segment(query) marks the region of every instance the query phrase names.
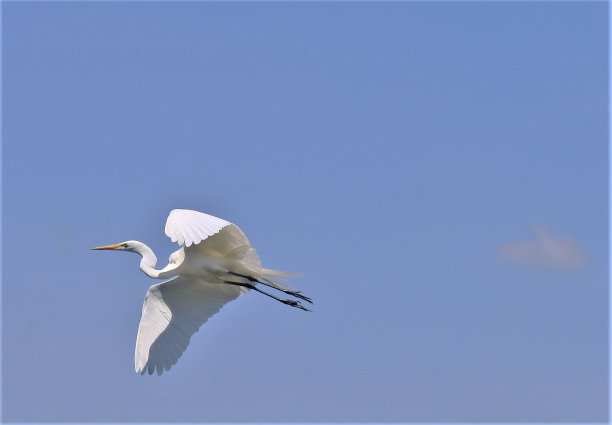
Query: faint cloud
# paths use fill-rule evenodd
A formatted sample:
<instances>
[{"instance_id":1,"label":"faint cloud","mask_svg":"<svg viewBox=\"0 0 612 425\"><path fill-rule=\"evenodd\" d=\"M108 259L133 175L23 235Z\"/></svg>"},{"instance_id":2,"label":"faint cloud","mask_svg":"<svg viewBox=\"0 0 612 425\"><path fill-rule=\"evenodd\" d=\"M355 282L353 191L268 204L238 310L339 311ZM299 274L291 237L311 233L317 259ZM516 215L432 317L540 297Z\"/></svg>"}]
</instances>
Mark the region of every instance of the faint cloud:
<instances>
[{"instance_id":1,"label":"faint cloud","mask_svg":"<svg viewBox=\"0 0 612 425\"><path fill-rule=\"evenodd\" d=\"M535 236L535 240L521 240L505 244L500 246L501 259L509 263L528 266L538 266L556 269L578 268L586 265L586 257L574 239L568 236L554 235L542 226L534 226Z\"/></svg>"}]
</instances>

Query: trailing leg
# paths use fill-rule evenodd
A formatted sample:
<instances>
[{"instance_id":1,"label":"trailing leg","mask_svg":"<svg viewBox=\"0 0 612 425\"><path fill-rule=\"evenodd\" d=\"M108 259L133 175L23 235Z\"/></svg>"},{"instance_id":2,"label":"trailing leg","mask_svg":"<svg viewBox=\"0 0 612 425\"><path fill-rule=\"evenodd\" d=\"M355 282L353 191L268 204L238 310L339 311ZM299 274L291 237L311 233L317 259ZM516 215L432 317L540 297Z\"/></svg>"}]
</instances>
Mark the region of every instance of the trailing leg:
<instances>
[{"instance_id":1,"label":"trailing leg","mask_svg":"<svg viewBox=\"0 0 612 425\"><path fill-rule=\"evenodd\" d=\"M301 294L301 291L296 291L288 289L281 288L265 281L260 280L251 276L244 275L233 272L227 272L229 274L241 277L246 279L252 282L256 282L258 283L278 290L289 295L299 298L308 302L312 304L312 299L306 296Z\"/></svg>"},{"instance_id":2,"label":"trailing leg","mask_svg":"<svg viewBox=\"0 0 612 425\"><path fill-rule=\"evenodd\" d=\"M279 298L274 295L259 289L254 285L250 283L241 283L229 281L223 281L224 283L239 286L245 287L256 291L274 299L287 305L301 309L307 311L311 311L300 304L300 302L294 300Z\"/></svg>"}]
</instances>

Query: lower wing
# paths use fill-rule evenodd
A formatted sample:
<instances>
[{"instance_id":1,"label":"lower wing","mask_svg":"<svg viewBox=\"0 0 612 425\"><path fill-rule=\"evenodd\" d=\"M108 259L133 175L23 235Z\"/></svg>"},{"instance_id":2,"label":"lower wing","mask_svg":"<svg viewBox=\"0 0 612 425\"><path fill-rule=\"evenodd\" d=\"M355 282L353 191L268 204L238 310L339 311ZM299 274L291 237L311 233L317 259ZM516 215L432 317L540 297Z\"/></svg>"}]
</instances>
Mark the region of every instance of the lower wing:
<instances>
[{"instance_id":1,"label":"lower wing","mask_svg":"<svg viewBox=\"0 0 612 425\"><path fill-rule=\"evenodd\" d=\"M165 370L169 370L179 359L187 347L191 337L209 318L220 310L223 305L239 296L241 292L241 288L237 286L209 283L202 280L178 276L167 281L151 286L148 291L143 305L142 316L139 326L135 351L135 369L137 373L143 374L147 371L151 375L155 370L159 376Z\"/></svg>"}]
</instances>

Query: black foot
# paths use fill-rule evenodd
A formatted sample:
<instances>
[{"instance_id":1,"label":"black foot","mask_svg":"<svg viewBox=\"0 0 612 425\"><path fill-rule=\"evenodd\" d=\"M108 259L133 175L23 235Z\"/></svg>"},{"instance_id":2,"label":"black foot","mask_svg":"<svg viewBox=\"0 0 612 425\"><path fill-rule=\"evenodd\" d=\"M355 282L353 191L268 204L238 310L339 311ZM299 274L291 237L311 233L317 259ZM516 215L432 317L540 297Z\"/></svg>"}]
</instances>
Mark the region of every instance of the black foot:
<instances>
[{"instance_id":1,"label":"black foot","mask_svg":"<svg viewBox=\"0 0 612 425\"><path fill-rule=\"evenodd\" d=\"M307 311L311 311L300 304L299 301L297 301L285 299L280 301L284 303L284 304L301 309Z\"/></svg>"},{"instance_id":2,"label":"black foot","mask_svg":"<svg viewBox=\"0 0 612 425\"><path fill-rule=\"evenodd\" d=\"M306 296L301 294L301 291L283 291L286 293L292 296L299 298L308 302L312 304L312 299Z\"/></svg>"}]
</instances>

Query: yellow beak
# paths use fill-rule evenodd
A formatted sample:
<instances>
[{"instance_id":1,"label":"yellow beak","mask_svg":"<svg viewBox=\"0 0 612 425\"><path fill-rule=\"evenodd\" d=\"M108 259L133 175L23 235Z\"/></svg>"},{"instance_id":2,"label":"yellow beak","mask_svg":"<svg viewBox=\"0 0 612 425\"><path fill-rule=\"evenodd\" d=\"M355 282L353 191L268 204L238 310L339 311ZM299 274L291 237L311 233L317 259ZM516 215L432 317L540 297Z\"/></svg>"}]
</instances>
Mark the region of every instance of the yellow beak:
<instances>
[{"instance_id":1,"label":"yellow beak","mask_svg":"<svg viewBox=\"0 0 612 425\"><path fill-rule=\"evenodd\" d=\"M114 250L119 248L122 244L118 243L120 244L115 244L104 246L103 246L92 248L92 250Z\"/></svg>"}]
</instances>

